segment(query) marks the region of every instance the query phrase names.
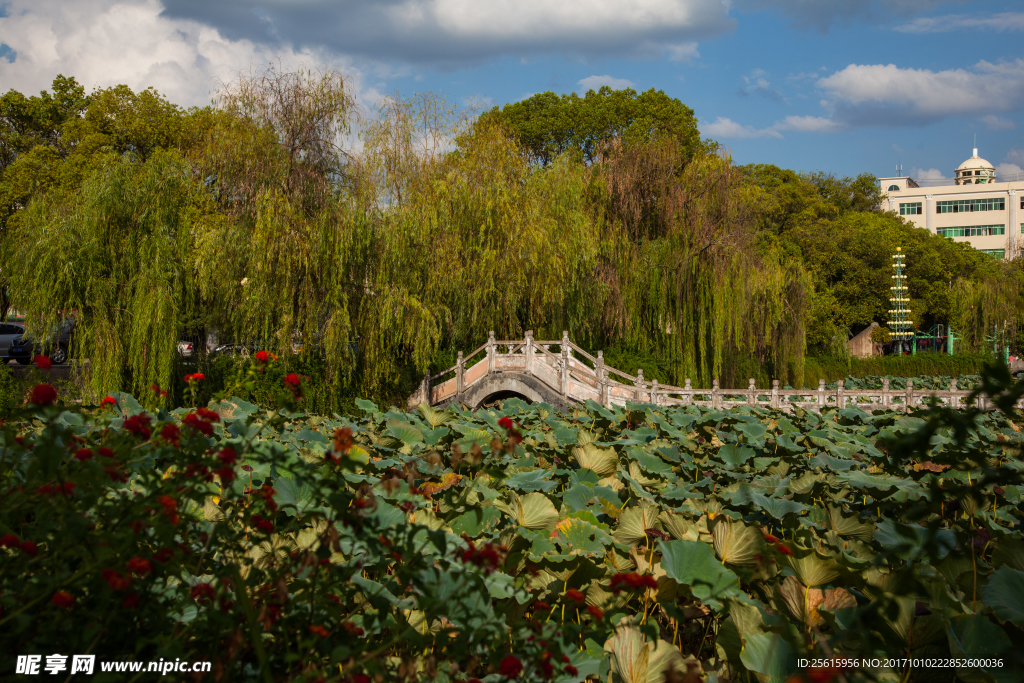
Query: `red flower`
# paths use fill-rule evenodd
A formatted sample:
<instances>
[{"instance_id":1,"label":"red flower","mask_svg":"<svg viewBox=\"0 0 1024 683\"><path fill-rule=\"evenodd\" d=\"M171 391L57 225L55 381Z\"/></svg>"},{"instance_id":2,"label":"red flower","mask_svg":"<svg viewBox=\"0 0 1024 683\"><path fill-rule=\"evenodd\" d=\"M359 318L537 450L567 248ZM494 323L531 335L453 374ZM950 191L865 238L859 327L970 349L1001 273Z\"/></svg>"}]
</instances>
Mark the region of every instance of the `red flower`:
<instances>
[{"instance_id":1,"label":"red flower","mask_svg":"<svg viewBox=\"0 0 1024 683\"><path fill-rule=\"evenodd\" d=\"M363 674L357 674L351 678L352 683L370 683L370 679L367 675Z\"/></svg>"},{"instance_id":2,"label":"red flower","mask_svg":"<svg viewBox=\"0 0 1024 683\"><path fill-rule=\"evenodd\" d=\"M16 535L12 534L6 534L0 538L0 547L16 547L20 545L20 539Z\"/></svg>"},{"instance_id":3,"label":"red flower","mask_svg":"<svg viewBox=\"0 0 1024 683\"><path fill-rule=\"evenodd\" d=\"M179 446L180 434L180 430L174 423L167 423L161 428L160 435L163 440L175 446Z\"/></svg>"},{"instance_id":4,"label":"red flower","mask_svg":"<svg viewBox=\"0 0 1024 683\"><path fill-rule=\"evenodd\" d=\"M284 379L284 383L292 393L294 398L297 400L302 398L301 387L302 377L293 373L288 375Z\"/></svg>"},{"instance_id":5,"label":"red flower","mask_svg":"<svg viewBox=\"0 0 1024 683\"><path fill-rule=\"evenodd\" d=\"M136 575L144 575L149 573L152 569L152 565L150 561L144 558L138 557L133 557L127 562L128 569Z\"/></svg>"},{"instance_id":6,"label":"red flower","mask_svg":"<svg viewBox=\"0 0 1024 683\"><path fill-rule=\"evenodd\" d=\"M793 551L787 546L780 542L775 545L776 549L781 553L787 556L793 556Z\"/></svg>"},{"instance_id":7,"label":"red flower","mask_svg":"<svg viewBox=\"0 0 1024 683\"><path fill-rule=\"evenodd\" d=\"M585 602L585 595L580 591L576 589L569 589L564 596L567 599L577 603L581 603Z\"/></svg>"},{"instance_id":8,"label":"red flower","mask_svg":"<svg viewBox=\"0 0 1024 683\"><path fill-rule=\"evenodd\" d=\"M163 548L154 553L154 558L157 562L164 563L168 562L172 558L174 553L173 549L167 548Z\"/></svg>"},{"instance_id":9,"label":"red flower","mask_svg":"<svg viewBox=\"0 0 1024 683\"><path fill-rule=\"evenodd\" d=\"M140 597L134 593L128 593L122 603L122 607L130 609L135 609L138 605L140 601Z\"/></svg>"},{"instance_id":10,"label":"red flower","mask_svg":"<svg viewBox=\"0 0 1024 683\"><path fill-rule=\"evenodd\" d=\"M59 591L50 599L52 604L68 609L72 607L74 603L74 599L72 595L65 591Z\"/></svg>"},{"instance_id":11,"label":"red flower","mask_svg":"<svg viewBox=\"0 0 1024 683\"><path fill-rule=\"evenodd\" d=\"M78 460L81 461L92 459L94 455L91 449L85 448L77 450L73 457Z\"/></svg>"},{"instance_id":12,"label":"red flower","mask_svg":"<svg viewBox=\"0 0 1024 683\"><path fill-rule=\"evenodd\" d=\"M182 419L183 423L191 428L208 436L212 436L214 432L213 425L209 422L204 420L196 413L189 413Z\"/></svg>"},{"instance_id":13,"label":"red flower","mask_svg":"<svg viewBox=\"0 0 1024 683\"><path fill-rule=\"evenodd\" d=\"M235 479L235 471L230 467L225 467L214 470L214 474L218 476L223 484L228 484Z\"/></svg>"},{"instance_id":14,"label":"red flower","mask_svg":"<svg viewBox=\"0 0 1024 683\"><path fill-rule=\"evenodd\" d=\"M613 576L611 582L611 588L614 594L624 590L640 590L646 588L657 589L657 581L652 575L640 575L634 572L629 573L620 573Z\"/></svg>"},{"instance_id":15,"label":"red flower","mask_svg":"<svg viewBox=\"0 0 1024 683\"><path fill-rule=\"evenodd\" d=\"M191 588L191 596L194 600L199 601L204 598L211 599L215 596L215 590L211 584L207 583L198 583Z\"/></svg>"},{"instance_id":16,"label":"red flower","mask_svg":"<svg viewBox=\"0 0 1024 683\"><path fill-rule=\"evenodd\" d=\"M587 607L588 613L596 620L603 620L604 612L599 607L592 605Z\"/></svg>"},{"instance_id":17,"label":"red flower","mask_svg":"<svg viewBox=\"0 0 1024 683\"><path fill-rule=\"evenodd\" d=\"M336 429L334 433L334 450L338 453L344 454L348 452L353 444L352 430L348 427L342 427Z\"/></svg>"},{"instance_id":18,"label":"red flower","mask_svg":"<svg viewBox=\"0 0 1024 683\"><path fill-rule=\"evenodd\" d=\"M523 666L520 660L512 654L502 659L499 665L499 674L508 678L516 678L523 672Z\"/></svg>"},{"instance_id":19,"label":"red flower","mask_svg":"<svg viewBox=\"0 0 1024 683\"><path fill-rule=\"evenodd\" d=\"M108 447L101 447L98 452L100 456L108 458L115 458L116 456L113 450Z\"/></svg>"},{"instance_id":20,"label":"red flower","mask_svg":"<svg viewBox=\"0 0 1024 683\"><path fill-rule=\"evenodd\" d=\"M159 502L164 509L164 513L173 524L178 524L179 520L177 513L177 502L172 498L166 495L164 495L157 498L157 502Z\"/></svg>"},{"instance_id":21,"label":"red flower","mask_svg":"<svg viewBox=\"0 0 1024 683\"><path fill-rule=\"evenodd\" d=\"M101 577L109 585L112 590L123 590L127 588L130 582L128 578L122 575L118 572L112 569L104 569L101 573Z\"/></svg>"},{"instance_id":22,"label":"red flower","mask_svg":"<svg viewBox=\"0 0 1024 683\"><path fill-rule=\"evenodd\" d=\"M54 387L48 384L37 384L31 391L28 398L28 402L40 406L49 406L56 402L57 398L57 393Z\"/></svg>"},{"instance_id":23,"label":"red flower","mask_svg":"<svg viewBox=\"0 0 1024 683\"><path fill-rule=\"evenodd\" d=\"M41 369L47 370L51 369L52 365L51 359L49 357L42 355L37 355L33 357L33 362Z\"/></svg>"},{"instance_id":24,"label":"red flower","mask_svg":"<svg viewBox=\"0 0 1024 683\"><path fill-rule=\"evenodd\" d=\"M499 426L507 430L511 430L514 425L512 419L506 416L499 419L498 422Z\"/></svg>"},{"instance_id":25,"label":"red flower","mask_svg":"<svg viewBox=\"0 0 1024 683\"><path fill-rule=\"evenodd\" d=\"M262 350L255 353L253 357L256 362L261 365L268 364L271 360L271 354L264 350Z\"/></svg>"},{"instance_id":26,"label":"red flower","mask_svg":"<svg viewBox=\"0 0 1024 683\"><path fill-rule=\"evenodd\" d=\"M229 447L223 447L216 457L225 465L230 466L234 464L237 459L237 455L233 448Z\"/></svg>"},{"instance_id":27,"label":"red flower","mask_svg":"<svg viewBox=\"0 0 1024 683\"><path fill-rule=\"evenodd\" d=\"M75 488L76 488L76 484L72 482L64 482L61 487L63 491L66 495L72 495Z\"/></svg>"},{"instance_id":28,"label":"red flower","mask_svg":"<svg viewBox=\"0 0 1024 683\"><path fill-rule=\"evenodd\" d=\"M482 567L489 573L497 568L501 561L501 555L499 551L499 547L487 542L478 548L472 542L466 539L469 547L461 552L461 558L464 563L473 564L479 567Z\"/></svg>"},{"instance_id":29,"label":"red flower","mask_svg":"<svg viewBox=\"0 0 1024 683\"><path fill-rule=\"evenodd\" d=\"M31 541L24 541L20 546L21 551L33 558L37 556L38 550L37 544Z\"/></svg>"},{"instance_id":30,"label":"red flower","mask_svg":"<svg viewBox=\"0 0 1024 683\"><path fill-rule=\"evenodd\" d=\"M190 385L195 382L201 381L206 379L204 373L192 373L194 374L189 374L184 377L185 382Z\"/></svg>"},{"instance_id":31,"label":"red flower","mask_svg":"<svg viewBox=\"0 0 1024 683\"><path fill-rule=\"evenodd\" d=\"M205 407L197 408L195 412L203 419L210 422L216 422L220 421L220 415L216 412Z\"/></svg>"},{"instance_id":32,"label":"red flower","mask_svg":"<svg viewBox=\"0 0 1024 683\"><path fill-rule=\"evenodd\" d=\"M116 406L116 401L112 396L107 396L100 402L99 407L101 408L112 407Z\"/></svg>"},{"instance_id":33,"label":"red flower","mask_svg":"<svg viewBox=\"0 0 1024 683\"><path fill-rule=\"evenodd\" d=\"M149 439L151 435L151 428L150 426L152 418L147 414L142 413L132 416L126 419L123 424L123 428L133 434L144 439Z\"/></svg>"},{"instance_id":34,"label":"red flower","mask_svg":"<svg viewBox=\"0 0 1024 683\"><path fill-rule=\"evenodd\" d=\"M344 630L350 634L360 636L364 635L364 630L356 625L350 621L344 621L341 625ZM337 600L337 596L334 596L336 602Z\"/></svg>"},{"instance_id":35,"label":"red flower","mask_svg":"<svg viewBox=\"0 0 1024 683\"><path fill-rule=\"evenodd\" d=\"M534 609L537 611L545 611L550 610L550 605L544 601L539 600L534 603Z\"/></svg>"},{"instance_id":36,"label":"red flower","mask_svg":"<svg viewBox=\"0 0 1024 683\"><path fill-rule=\"evenodd\" d=\"M564 668L564 672L570 676L574 677L578 675L578 669L572 665L568 665Z\"/></svg>"},{"instance_id":37,"label":"red flower","mask_svg":"<svg viewBox=\"0 0 1024 683\"><path fill-rule=\"evenodd\" d=\"M773 535L769 533L764 533L764 539L766 542L774 544L779 543L779 539Z\"/></svg>"},{"instance_id":38,"label":"red flower","mask_svg":"<svg viewBox=\"0 0 1024 683\"><path fill-rule=\"evenodd\" d=\"M331 634L327 629L320 625L309 625L309 631L318 636L326 638Z\"/></svg>"}]
</instances>

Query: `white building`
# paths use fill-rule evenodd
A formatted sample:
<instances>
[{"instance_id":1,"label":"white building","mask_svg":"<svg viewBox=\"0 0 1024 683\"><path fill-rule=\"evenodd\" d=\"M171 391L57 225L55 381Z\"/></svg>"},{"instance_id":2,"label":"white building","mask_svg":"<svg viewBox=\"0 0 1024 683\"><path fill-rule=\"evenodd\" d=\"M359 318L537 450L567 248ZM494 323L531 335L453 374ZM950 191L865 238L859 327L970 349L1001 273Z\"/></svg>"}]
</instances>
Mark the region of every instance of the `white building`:
<instances>
[{"instance_id":1,"label":"white building","mask_svg":"<svg viewBox=\"0 0 1024 683\"><path fill-rule=\"evenodd\" d=\"M1024 181L1002 182L996 177L995 166L980 157L975 147L973 156L958 166L953 179L933 181L916 181L907 177L880 178L880 185L883 196L882 209L897 212L919 227L960 242L965 242L977 249L1000 258L1015 258L1021 256L1021 247L1024 242Z\"/></svg>"}]
</instances>

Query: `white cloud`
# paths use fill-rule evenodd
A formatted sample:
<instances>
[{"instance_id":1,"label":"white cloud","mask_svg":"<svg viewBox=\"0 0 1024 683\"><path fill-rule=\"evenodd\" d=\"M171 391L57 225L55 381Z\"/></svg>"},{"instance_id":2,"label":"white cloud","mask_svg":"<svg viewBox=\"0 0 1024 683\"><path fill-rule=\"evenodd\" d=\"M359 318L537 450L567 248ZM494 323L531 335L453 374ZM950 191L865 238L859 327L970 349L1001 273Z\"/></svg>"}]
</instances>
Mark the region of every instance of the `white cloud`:
<instances>
[{"instance_id":1,"label":"white cloud","mask_svg":"<svg viewBox=\"0 0 1024 683\"><path fill-rule=\"evenodd\" d=\"M782 138L781 134L772 127L761 129L756 129L750 126L745 126L723 117L718 117L715 122L701 126L701 134L716 138L758 138L765 137Z\"/></svg>"},{"instance_id":2,"label":"white cloud","mask_svg":"<svg viewBox=\"0 0 1024 683\"><path fill-rule=\"evenodd\" d=\"M791 18L798 28L811 29L824 33L834 24L844 24L853 21L866 21L872 23L887 23L895 17L904 18L927 13L933 7L949 2L951 0L736 0L736 6L742 10L764 10L773 9Z\"/></svg>"},{"instance_id":3,"label":"white cloud","mask_svg":"<svg viewBox=\"0 0 1024 683\"><path fill-rule=\"evenodd\" d=\"M332 63L341 67L365 105L374 103L375 92L362 87L362 72L349 60L342 60L322 50L272 48L246 40L228 40L217 30L194 21L162 17L163 6L156 0L79 0L70 3L59 0L11 0L5 6L6 16L0 16L0 34L17 56L12 63L0 58L0 84L30 94L49 87L57 73L73 76L88 89L125 83L136 90L153 86L172 101L182 105L206 105L221 81L229 81L236 72L280 57L287 65Z\"/></svg>"},{"instance_id":4,"label":"white cloud","mask_svg":"<svg viewBox=\"0 0 1024 683\"><path fill-rule=\"evenodd\" d=\"M600 58L612 55L661 55L672 46L717 36L733 30L737 22L728 16L732 0L301 0L165 0L168 16L197 20L219 28L226 35L271 43L325 46L340 53L365 56L378 59L428 62L456 67L504 55L522 56L558 53Z\"/></svg>"},{"instance_id":5,"label":"white cloud","mask_svg":"<svg viewBox=\"0 0 1024 683\"><path fill-rule=\"evenodd\" d=\"M1024 180L1024 170L1019 165L1011 163L1001 163L996 165L996 171L997 179L1004 182L1013 181Z\"/></svg>"},{"instance_id":6,"label":"white cloud","mask_svg":"<svg viewBox=\"0 0 1024 683\"><path fill-rule=\"evenodd\" d=\"M1014 148L1007 153L1005 160L1008 163L1013 163L1024 166L1024 149Z\"/></svg>"},{"instance_id":7,"label":"white cloud","mask_svg":"<svg viewBox=\"0 0 1024 683\"><path fill-rule=\"evenodd\" d=\"M918 180L943 180L948 178L939 169L933 168L925 170L926 169L913 168L910 172L912 176Z\"/></svg>"},{"instance_id":8,"label":"white cloud","mask_svg":"<svg viewBox=\"0 0 1024 683\"><path fill-rule=\"evenodd\" d=\"M997 131L1012 130L1016 128L1015 122L1011 120L993 115L987 115L979 119L986 125L989 130Z\"/></svg>"},{"instance_id":9,"label":"white cloud","mask_svg":"<svg viewBox=\"0 0 1024 683\"><path fill-rule=\"evenodd\" d=\"M977 115L999 111L1003 112L1018 109L1024 102L1024 58L1009 62L993 63L982 61L970 69L935 70L902 68L893 65L850 65L840 71L819 80L817 85L831 93L836 101L827 103L835 108L837 120L857 125L884 125L932 122L953 115Z\"/></svg>"},{"instance_id":10,"label":"white cloud","mask_svg":"<svg viewBox=\"0 0 1024 683\"><path fill-rule=\"evenodd\" d=\"M907 24L895 27L896 31L919 34L928 33L948 32L966 29L982 29L993 30L1001 32L1005 31L1024 30L1024 13L1018 12L1005 12L985 17L973 15L949 15L934 17L921 17Z\"/></svg>"},{"instance_id":11,"label":"white cloud","mask_svg":"<svg viewBox=\"0 0 1024 683\"><path fill-rule=\"evenodd\" d=\"M742 80L746 86L738 91L737 94L744 97L753 94L759 95L767 99L775 101L786 101L781 92L771 87L770 81L766 78L767 72L759 68L753 71L750 76L743 76Z\"/></svg>"},{"instance_id":12,"label":"white cloud","mask_svg":"<svg viewBox=\"0 0 1024 683\"><path fill-rule=\"evenodd\" d=\"M589 90L597 90L606 85L615 90L635 87L633 82L626 79L615 78L609 75L591 75L578 81L579 91L584 93Z\"/></svg>"},{"instance_id":13,"label":"white cloud","mask_svg":"<svg viewBox=\"0 0 1024 683\"><path fill-rule=\"evenodd\" d=\"M844 129L844 125L831 119L823 117L807 116L787 116L783 121L776 123L775 128L782 130L793 130L805 132L834 132Z\"/></svg>"},{"instance_id":14,"label":"white cloud","mask_svg":"<svg viewBox=\"0 0 1024 683\"><path fill-rule=\"evenodd\" d=\"M669 58L672 61L688 63L700 57L697 42L687 42L674 45L667 45Z\"/></svg>"}]
</instances>

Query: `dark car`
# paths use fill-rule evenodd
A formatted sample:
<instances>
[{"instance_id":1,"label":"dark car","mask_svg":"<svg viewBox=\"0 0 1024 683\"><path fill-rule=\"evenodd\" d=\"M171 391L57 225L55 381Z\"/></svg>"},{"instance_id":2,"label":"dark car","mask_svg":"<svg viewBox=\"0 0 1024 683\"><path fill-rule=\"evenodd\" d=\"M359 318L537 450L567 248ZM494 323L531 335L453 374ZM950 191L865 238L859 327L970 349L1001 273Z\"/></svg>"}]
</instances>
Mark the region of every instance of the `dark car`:
<instances>
[{"instance_id":1,"label":"dark car","mask_svg":"<svg viewBox=\"0 0 1024 683\"><path fill-rule=\"evenodd\" d=\"M17 323L7 322L5 323L0 323L0 364L6 364L9 360L9 349L13 340L18 337L24 335L24 326Z\"/></svg>"},{"instance_id":2,"label":"dark car","mask_svg":"<svg viewBox=\"0 0 1024 683\"><path fill-rule=\"evenodd\" d=\"M54 364L64 364L72 354L74 347L74 335L75 325L74 321L66 321L42 340L38 340L30 336L19 336L14 338L10 345L8 355L20 364L27 365L32 362L33 357L40 355L47 355Z\"/></svg>"}]
</instances>

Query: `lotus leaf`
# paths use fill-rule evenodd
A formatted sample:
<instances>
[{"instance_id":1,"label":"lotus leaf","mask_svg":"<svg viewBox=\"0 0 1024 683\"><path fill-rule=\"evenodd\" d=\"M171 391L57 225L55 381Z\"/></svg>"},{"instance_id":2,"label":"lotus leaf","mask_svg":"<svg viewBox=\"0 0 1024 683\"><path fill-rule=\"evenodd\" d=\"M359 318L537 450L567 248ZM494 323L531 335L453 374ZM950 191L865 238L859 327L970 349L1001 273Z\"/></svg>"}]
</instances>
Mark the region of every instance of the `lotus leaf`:
<instances>
[{"instance_id":1,"label":"lotus leaf","mask_svg":"<svg viewBox=\"0 0 1024 683\"><path fill-rule=\"evenodd\" d=\"M777 593L782 602L793 617L809 627L819 627L823 625L824 619L819 610L834 612L841 609L857 606L856 600L852 594L842 588L819 589L806 587L794 576L787 576L776 588Z\"/></svg>"},{"instance_id":2,"label":"lotus leaf","mask_svg":"<svg viewBox=\"0 0 1024 683\"><path fill-rule=\"evenodd\" d=\"M993 573L983 591L984 602L991 607L996 616L1004 622L1009 622L1024 629L1024 573L1005 564Z\"/></svg>"},{"instance_id":3,"label":"lotus leaf","mask_svg":"<svg viewBox=\"0 0 1024 683\"><path fill-rule=\"evenodd\" d=\"M722 517L717 517L711 529L715 553L723 563L739 566L751 566L759 563L765 555L765 544L760 530L746 525L741 522Z\"/></svg>"},{"instance_id":4,"label":"lotus leaf","mask_svg":"<svg viewBox=\"0 0 1024 683\"><path fill-rule=\"evenodd\" d=\"M827 557L811 549L796 547L792 555L780 557L780 564L788 566L793 570L800 582L809 587L815 587L830 583L840 575L840 567L833 558Z\"/></svg>"},{"instance_id":5,"label":"lotus leaf","mask_svg":"<svg viewBox=\"0 0 1024 683\"><path fill-rule=\"evenodd\" d=\"M635 544L642 539L648 538L646 529L659 527L658 517L661 509L656 506L648 505L625 508L615 529L613 535L616 541L629 545Z\"/></svg>"},{"instance_id":6,"label":"lotus leaf","mask_svg":"<svg viewBox=\"0 0 1024 683\"><path fill-rule=\"evenodd\" d=\"M625 683L663 683L669 671L685 671L685 662L679 649L664 641L658 640L653 643L644 641L642 632L633 626L625 625L619 627L614 634L605 644L604 648L611 656L611 669Z\"/></svg>"},{"instance_id":7,"label":"lotus leaf","mask_svg":"<svg viewBox=\"0 0 1024 683\"><path fill-rule=\"evenodd\" d=\"M547 470L541 469L517 473L505 480L505 484L510 488L521 491L528 492L532 492L536 491L547 492L554 490L557 486L558 482L548 478L550 474Z\"/></svg>"},{"instance_id":8,"label":"lotus leaf","mask_svg":"<svg viewBox=\"0 0 1024 683\"><path fill-rule=\"evenodd\" d=\"M615 472L618 467L618 457L613 447L602 447L590 442L573 448L573 456L579 466L593 471L602 477L606 477ZM581 437L587 432L580 432Z\"/></svg>"},{"instance_id":9,"label":"lotus leaf","mask_svg":"<svg viewBox=\"0 0 1024 683\"><path fill-rule=\"evenodd\" d=\"M758 678L765 683L784 683L795 670L796 659L793 647L778 633L770 632L746 636L740 659L742 664L748 669L762 675Z\"/></svg>"},{"instance_id":10,"label":"lotus leaf","mask_svg":"<svg viewBox=\"0 0 1024 683\"><path fill-rule=\"evenodd\" d=\"M611 543L612 539L610 535L595 525L580 519L564 519L556 525L557 536L556 543L574 554L593 555L603 556L607 547Z\"/></svg>"},{"instance_id":11,"label":"lotus leaf","mask_svg":"<svg viewBox=\"0 0 1024 683\"><path fill-rule=\"evenodd\" d=\"M720 600L738 595L740 591L738 577L718 561L711 546L701 541L674 540L660 542L659 547L662 557L661 564L668 576L683 585L688 586L695 597L710 605L718 605Z\"/></svg>"},{"instance_id":12,"label":"lotus leaf","mask_svg":"<svg viewBox=\"0 0 1024 683\"><path fill-rule=\"evenodd\" d=\"M515 500L515 515L518 525L528 529L554 529L559 519L558 511L549 499L541 493L531 493Z\"/></svg>"}]
</instances>

